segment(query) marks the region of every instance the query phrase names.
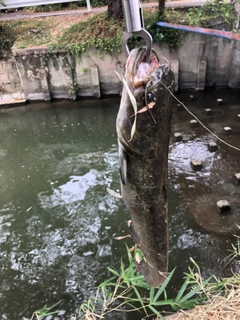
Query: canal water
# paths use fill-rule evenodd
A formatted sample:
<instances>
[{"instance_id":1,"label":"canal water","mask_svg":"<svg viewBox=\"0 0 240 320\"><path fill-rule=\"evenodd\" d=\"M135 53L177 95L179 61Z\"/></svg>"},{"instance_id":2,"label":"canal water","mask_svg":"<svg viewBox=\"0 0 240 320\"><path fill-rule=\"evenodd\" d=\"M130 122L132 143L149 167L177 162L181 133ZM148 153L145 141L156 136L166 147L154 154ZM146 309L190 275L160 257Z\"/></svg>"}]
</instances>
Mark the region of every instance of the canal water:
<instances>
[{"instance_id":1,"label":"canal water","mask_svg":"<svg viewBox=\"0 0 240 320\"><path fill-rule=\"evenodd\" d=\"M30 319L33 312L45 305L50 306L61 300L59 307L62 311L58 316L51 316L46 319L71 319L71 315L78 314L80 304L95 295L97 285L109 276L107 268L119 269L120 259L127 261L125 243L132 247L132 240L117 241L114 237L128 234L127 222L129 215L122 202L110 196L106 191L108 187L119 192L119 171L115 122L119 104L118 98L95 101L60 102L48 104L33 104L22 107L0 110L0 276L0 318L9 320ZM240 153L219 142L218 152L208 152L207 143L215 138L200 126L193 129L188 122L193 118L184 110L178 111L174 102L169 160L169 218L170 270L176 266L175 280L170 289L174 292L182 282L183 274L191 264L188 258L192 257L200 266L204 277L214 274L218 276L229 276L232 268L238 270L238 264L235 262L224 268L234 234L238 232L237 222L240 226L240 187L235 184L232 178L235 173L240 172ZM212 91L195 94L196 100L190 102L189 93L182 93L177 96L206 125L223 139L240 148L240 123L237 119L240 109L240 93L227 91ZM220 215L215 208L215 202L222 199L228 200L233 208L229 215ZM202 171L193 171L189 161L194 159L203 161ZM183 140L175 143L174 132L182 132ZM232 127L232 134L226 135L222 131L225 126ZM204 108L212 108L212 115L205 115ZM224 100L223 106L216 103L217 97ZM140 319L138 315L131 315L131 319ZM127 319L127 315L122 314L121 319Z\"/></svg>"}]
</instances>

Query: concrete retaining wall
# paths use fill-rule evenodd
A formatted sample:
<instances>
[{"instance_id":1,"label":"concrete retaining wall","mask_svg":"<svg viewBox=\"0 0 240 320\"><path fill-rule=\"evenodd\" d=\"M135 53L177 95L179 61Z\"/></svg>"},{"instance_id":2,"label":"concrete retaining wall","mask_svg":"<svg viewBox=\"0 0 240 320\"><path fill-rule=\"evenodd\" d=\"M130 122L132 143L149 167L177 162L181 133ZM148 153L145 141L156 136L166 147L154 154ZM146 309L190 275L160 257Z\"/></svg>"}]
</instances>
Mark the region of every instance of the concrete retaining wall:
<instances>
[{"instance_id":1,"label":"concrete retaining wall","mask_svg":"<svg viewBox=\"0 0 240 320\"><path fill-rule=\"evenodd\" d=\"M104 95L113 95L120 94L121 90L121 84L115 72L124 73L124 66L126 59L125 54L116 54L112 56L105 54L102 60L95 50L89 51L88 54L78 57L62 52L56 52L48 53L46 48L35 48L33 49L25 49L13 50L14 61L12 56L0 62L0 87L5 88L10 93L14 94L23 90L26 100L43 100L48 101L52 99L75 99L85 97L94 97L98 98ZM190 89L202 90L212 87L229 87L235 90L240 90L240 43L216 37L193 33L182 33L181 38L182 47L177 50L170 50L167 45L158 46L154 46L160 57L164 57L170 61L176 78L176 83L175 90ZM162 59L163 64L166 60ZM17 68L16 72L15 64Z\"/></svg>"},{"instance_id":2,"label":"concrete retaining wall","mask_svg":"<svg viewBox=\"0 0 240 320\"><path fill-rule=\"evenodd\" d=\"M11 55L6 55L0 62L0 103L1 105L1 101L15 101L24 99L24 94L18 73L16 66L16 64L13 56Z\"/></svg>"}]
</instances>

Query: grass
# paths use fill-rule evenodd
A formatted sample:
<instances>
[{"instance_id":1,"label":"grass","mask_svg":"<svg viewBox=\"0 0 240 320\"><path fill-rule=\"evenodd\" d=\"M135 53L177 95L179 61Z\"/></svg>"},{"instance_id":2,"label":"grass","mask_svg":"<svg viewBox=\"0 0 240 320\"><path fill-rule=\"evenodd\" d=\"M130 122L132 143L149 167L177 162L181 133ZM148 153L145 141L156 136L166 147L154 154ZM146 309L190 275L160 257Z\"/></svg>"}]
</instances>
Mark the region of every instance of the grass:
<instances>
[{"instance_id":1,"label":"grass","mask_svg":"<svg viewBox=\"0 0 240 320\"><path fill-rule=\"evenodd\" d=\"M28 48L42 46L48 46L51 50L56 49L67 50L75 54L80 54L87 51L91 47L95 47L99 52L107 52L120 51L120 44L122 35L125 30L124 21L115 21L107 18L107 12L100 14L93 14L64 17L36 18L35 19L0 22L0 26L1 38L0 51L9 49L13 45L14 48ZM167 42L173 48L178 48L180 45L179 35L181 31L166 28L156 27L154 23L161 19L168 22L179 23L195 26L208 26L213 19L219 18L230 24L234 22L236 18L233 5L216 0L210 4L208 3L200 8L191 8L184 10L166 10L164 17L160 18L157 9L158 8L144 9L145 27L152 35L155 43Z\"/></svg>"},{"instance_id":2,"label":"grass","mask_svg":"<svg viewBox=\"0 0 240 320\"><path fill-rule=\"evenodd\" d=\"M103 318L108 314L115 312L140 312L139 318L144 319L155 316L162 320L167 313L163 311L165 307L170 307L174 311L182 311L177 313L177 319L209 319L213 320L222 319L228 319L230 308L239 315L240 277L237 273L231 278L217 279L213 276L203 280L200 269L196 262L191 257L190 259L192 266L184 275L184 280L182 285L175 297L169 297L167 293L167 289L171 284L172 279L175 269L170 272L162 286L158 288L153 288L147 285L142 275L135 274L135 259L128 249L129 266L126 267L121 261L119 272L108 267L108 269L112 276L107 280L101 283L97 289L95 298L89 299L86 303L81 305L79 317L83 320L89 320ZM196 310L207 315L214 314L215 318L195 316ZM186 314L185 310L193 309L190 317L184 318ZM136 249L135 256L140 254ZM231 301L231 307L229 307Z\"/></svg>"},{"instance_id":3,"label":"grass","mask_svg":"<svg viewBox=\"0 0 240 320\"><path fill-rule=\"evenodd\" d=\"M38 310L33 313L30 320L41 320L47 317L52 315L60 313L59 312L59 310L54 310L59 304L62 301L57 302L57 303L50 307L45 306ZM27 320L25 317L23 320Z\"/></svg>"},{"instance_id":4,"label":"grass","mask_svg":"<svg viewBox=\"0 0 240 320\"><path fill-rule=\"evenodd\" d=\"M205 288L205 293L208 298L205 304L201 306L199 305L193 309L187 312L182 310L176 315L175 320L197 320L201 319L212 320L236 320L240 318L240 275L236 273L233 277L220 280L223 286L223 287L218 293L212 294L209 288Z\"/></svg>"},{"instance_id":5,"label":"grass","mask_svg":"<svg viewBox=\"0 0 240 320\"><path fill-rule=\"evenodd\" d=\"M155 315L162 320L166 314L162 309L168 306L177 311L174 316L174 320L236 320L240 318L240 274L236 273L231 277L227 278L217 279L214 275L204 280L202 277L200 269L197 263L191 257L190 260L192 265L184 275L184 281L177 293L175 297L168 298L167 289L171 282L175 269L170 272L162 286L158 288L153 288L147 285L142 275L135 275L135 260L138 261L141 254L137 249L133 255L127 247L127 251L129 262L129 266L125 267L122 261L119 271L108 268L113 277L101 283L97 289L95 298L89 300L80 306L80 315L82 320L90 320L100 318L104 318L105 315L114 311L125 312L132 312L137 311L141 312L141 319L145 319ZM232 244L229 256L225 258L227 262L225 266L234 260L239 262L240 256L240 236L236 236L236 244ZM141 290L146 290L143 294Z\"/></svg>"},{"instance_id":6,"label":"grass","mask_svg":"<svg viewBox=\"0 0 240 320\"><path fill-rule=\"evenodd\" d=\"M103 319L107 315L111 316L113 312L122 312L126 313L139 312L139 319L143 319L152 318L162 320L171 312L165 312L166 308L171 308L175 313L173 312L174 320L239 320L240 316L240 273L235 273L232 277L219 279L214 276L204 279L202 278L201 271L197 263L190 257L191 266L183 276L183 282L181 286L174 297L169 297L167 291L172 284L175 268L170 272L162 286L158 288L150 287L145 281L143 276L136 273L136 261L142 258L140 250L136 249L133 252L127 248L127 254L129 262L127 266L121 261L119 270L108 268L110 277L99 285L96 289L95 297L91 298L80 306L78 315L70 317L73 320L92 320ZM42 320L49 316L60 312L56 308L61 301L50 307L45 306L41 309L34 312L30 320ZM232 248L230 254L225 260L229 263L234 259L240 260L240 237L236 236L236 245L232 243Z\"/></svg>"},{"instance_id":7,"label":"grass","mask_svg":"<svg viewBox=\"0 0 240 320\"><path fill-rule=\"evenodd\" d=\"M64 48L71 52L75 53L80 54L88 49L93 47L100 52L113 52L114 49L118 49L120 44L121 38L124 31L122 21L117 22L112 19L108 18L106 12L92 17L91 22L87 21L80 22L75 24L69 28L63 31L62 35L59 35L56 43L54 47L57 48Z\"/></svg>"}]
</instances>

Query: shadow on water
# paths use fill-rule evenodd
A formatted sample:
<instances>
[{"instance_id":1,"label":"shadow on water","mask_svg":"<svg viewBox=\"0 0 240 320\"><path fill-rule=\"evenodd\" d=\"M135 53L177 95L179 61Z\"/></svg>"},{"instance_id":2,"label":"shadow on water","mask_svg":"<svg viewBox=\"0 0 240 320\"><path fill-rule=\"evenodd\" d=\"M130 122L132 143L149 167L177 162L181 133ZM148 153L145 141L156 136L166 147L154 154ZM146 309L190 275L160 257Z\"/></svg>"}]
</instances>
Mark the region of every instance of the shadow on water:
<instances>
[{"instance_id":1,"label":"shadow on water","mask_svg":"<svg viewBox=\"0 0 240 320\"><path fill-rule=\"evenodd\" d=\"M71 314L76 314L82 302L95 294L95 288L100 282L108 277L107 266L118 269L121 258L126 259L125 242L113 240L115 236L128 234L127 225L130 216L121 202L107 194L106 187L119 191L119 183L117 141L115 130L115 121L120 99L106 99L101 101L85 101L53 103L49 105L40 104L14 109L4 109L0 111L0 157L1 161L0 174L0 264L0 313L2 319L20 319L24 316L30 318L32 312L47 304L49 306L61 300L61 314L51 319L69 319ZM189 265L189 257L193 257L199 264L205 277L214 274L218 276L228 276L231 269L223 269L223 259L228 255L233 233L237 231L236 223L240 223L240 211L239 207L240 187L233 184L232 175L239 171L239 153L221 144L219 150L214 153L209 152L206 146L207 142L214 139L201 127L191 128L189 122L192 118L187 112L174 110L171 133L182 131L183 135L183 142L175 142L171 137L169 160L170 269L178 266L172 291L175 291L182 282L183 273ZM216 92L196 94L197 100L189 102L187 93L178 95L201 120L212 130L231 143L239 147L240 122L235 119L240 109L240 94L226 91ZM232 206L232 213L224 217L216 212L215 203L220 199L228 199ZM197 158L203 162L203 170L194 172L190 165L190 161ZM223 135L222 128L227 125L233 128L233 134L228 136ZM208 107L213 110L212 116L206 116L203 110ZM215 100L220 97L226 101L221 107L217 105ZM123 313L119 319L128 318ZM139 319L138 314L129 318ZM128 246L133 244L129 239Z\"/></svg>"}]
</instances>

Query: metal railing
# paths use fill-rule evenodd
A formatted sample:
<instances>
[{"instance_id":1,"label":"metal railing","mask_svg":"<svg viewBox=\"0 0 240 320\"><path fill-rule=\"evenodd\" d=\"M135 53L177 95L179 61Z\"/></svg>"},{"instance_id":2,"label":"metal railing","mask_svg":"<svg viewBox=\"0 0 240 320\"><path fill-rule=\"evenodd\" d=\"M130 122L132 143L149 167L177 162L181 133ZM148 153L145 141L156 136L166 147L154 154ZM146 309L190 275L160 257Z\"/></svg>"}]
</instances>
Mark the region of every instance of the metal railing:
<instances>
[{"instance_id":1,"label":"metal railing","mask_svg":"<svg viewBox=\"0 0 240 320\"><path fill-rule=\"evenodd\" d=\"M2 0L0 3L3 2L3 6L1 3L0 6L0 10L8 9L13 8L18 8L32 6L45 5L57 3L77 2L85 2L87 6L88 11L90 12L91 10L90 0L50 0L46 1L42 0Z\"/></svg>"}]
</instances>

